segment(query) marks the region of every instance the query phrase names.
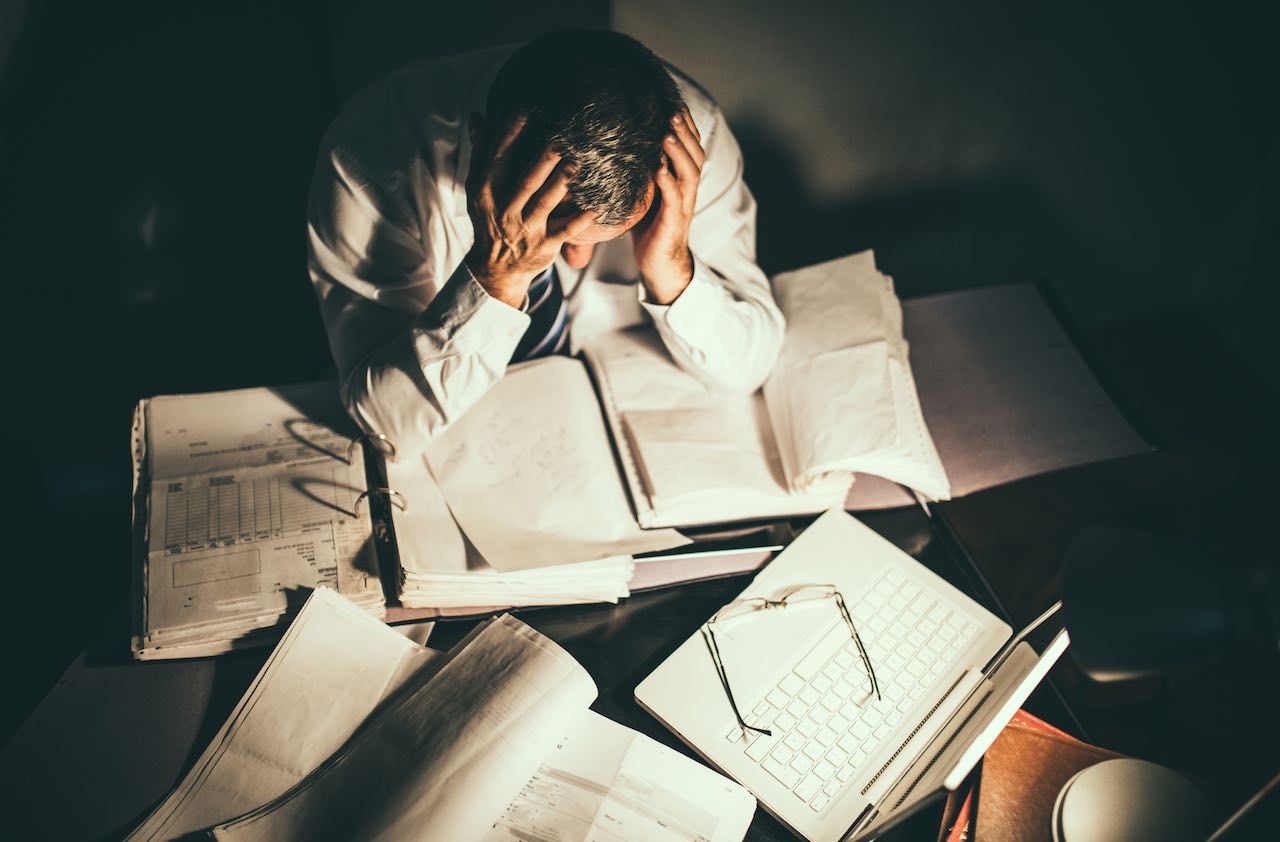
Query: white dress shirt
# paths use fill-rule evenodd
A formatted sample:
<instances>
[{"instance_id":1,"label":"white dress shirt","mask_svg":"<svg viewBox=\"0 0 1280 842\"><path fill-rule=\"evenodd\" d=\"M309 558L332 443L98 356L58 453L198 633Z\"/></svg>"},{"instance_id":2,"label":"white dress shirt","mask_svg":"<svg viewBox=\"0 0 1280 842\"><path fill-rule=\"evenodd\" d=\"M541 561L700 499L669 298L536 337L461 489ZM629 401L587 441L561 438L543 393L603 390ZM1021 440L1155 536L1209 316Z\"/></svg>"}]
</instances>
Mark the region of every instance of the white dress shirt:
<instances>
[{"instance_id":1,"label":"white dress shirt","mask_svg":"<svg viewBox=\"0 0 1280 842\"><path fill-rule=\"evenodd\" d=\"M308 207L309 268L340 377L342 401L366 432L386 434L402 454L421 449L434 433L471 407L503 374L530 316L488 295L462 263L474 240L464 187L471 151L467 122L471 111L482 112L492 79L514 47L506 46L410 65L368 88L344 109L322 140ZM676 363L713 388L746 393L760 387L777 357L785 327L766 278L755 262L755 202L743 181L741 153L716 104L692 82L672 71L700 133L706 154L689 238L695 268L691 283L670 306L649 303L639 282L630 235L598 245L585 270L570 269L560 257L555 262L569 311L571 350L576 351L592 334L652 320Z\"/></svg>"}]
</instances>

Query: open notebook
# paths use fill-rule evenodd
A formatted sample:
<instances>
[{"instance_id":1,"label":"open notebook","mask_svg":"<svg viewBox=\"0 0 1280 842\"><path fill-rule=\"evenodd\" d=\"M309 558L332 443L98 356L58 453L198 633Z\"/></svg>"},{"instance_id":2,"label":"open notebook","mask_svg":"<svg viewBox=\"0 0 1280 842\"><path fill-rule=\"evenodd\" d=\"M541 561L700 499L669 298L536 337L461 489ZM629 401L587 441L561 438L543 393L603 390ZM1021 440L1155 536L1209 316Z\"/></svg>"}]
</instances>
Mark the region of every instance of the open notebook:
<instances>
[{"instance_id":1,"label":"open notebook","mask_svg":"<svg viewBox=\"0 0 1280 842\"><path fill-rule=\"evenodd\" d=\"M679 526L813 513L843 504L856 472L875 475L909 487L931 500L948 499L951 487L923 418L903 334L902 312L890 278L878 272L870 251L774 277L774 292L788 325L779 361L763 389L752 395L733 395L712 390L675 365L651 327L636 328L595 337L584 351L596 378L640 523L646 527Z\"/></svg>"},{"instance_id":2,"label":"open notebook","mask_svg":"<svg viewBox=\"0 0 1280 842\"><path fill-rule=\"evenodd\" d=\"M740 842L754 814L756 801L741 786L645 736L588 710L596 688L587 673L556 644L507 614L483 626L446 655L427 650L377 622L329 589L314 592L233 712L177 787L130 836L129 840L172 840L212 827L217 839L471 839L489 842L542 839L582 842L592 839Z\"/></svg>"}]
</instances>

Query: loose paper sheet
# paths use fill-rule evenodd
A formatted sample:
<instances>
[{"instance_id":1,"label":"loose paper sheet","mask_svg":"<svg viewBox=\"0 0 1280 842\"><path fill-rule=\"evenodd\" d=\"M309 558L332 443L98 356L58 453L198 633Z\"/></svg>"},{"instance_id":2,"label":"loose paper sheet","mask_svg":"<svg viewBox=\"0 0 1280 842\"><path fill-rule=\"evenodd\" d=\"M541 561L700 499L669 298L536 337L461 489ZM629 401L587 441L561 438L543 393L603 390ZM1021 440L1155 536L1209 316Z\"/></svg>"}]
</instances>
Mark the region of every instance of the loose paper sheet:
<instances>
[{"instance_id":1,"label":"loose paper sheet","mask_svg":"<svg viewBox=\"0 0 1280 842\"><path fill-rule=\"evenodd\" d=\"M745 788L649 738L588 710L568 735L561 739L487 834L483 842L604 842L738 842L745 836L756 808L755 800Z\"/></svg>"},{"instance_id":2,"label":"loose paper sheet","mask_svg":"<svg viewBox=\"0 0 1280 842\"><path fill-rule=\"evenodd\" d=\"M428 826L433 838L455 840L480 839L522 785L532 777L556 739L567 731L595 697L595 687L583 669L558 646L519 621L506 614L484 627L429 681L392 704L319 769L279 799L239 819L215 828L214 837L220 840L398 839L418 840Z\"/></svg>"},{"instance_id":3,"label":"loose paper sheet","mask_svg":"<svg viewBox=\"0 0 1280 842\"><path fill-rule=\"evenodd\" d=\"M387 695L420 674L434 655L326 588L313 592L243 698L184 779L156 810L127 838L131 840L172 840L237 816L287 791L341 746Z\"/></svg>"},{"instance_id":4,"label":"loose paper sheet","mask_svg":"<svg viewBox=\"0 0 1280 842\"><path fill-rule=\"evenodd\" d=\"M514 367L479 402L432 441L426 458L459 525L486 562L501 573L666 549L689 542L674 530L640 530L627 504L591 384L580 361L553 357Z\"/></svg>"}]
</instances>

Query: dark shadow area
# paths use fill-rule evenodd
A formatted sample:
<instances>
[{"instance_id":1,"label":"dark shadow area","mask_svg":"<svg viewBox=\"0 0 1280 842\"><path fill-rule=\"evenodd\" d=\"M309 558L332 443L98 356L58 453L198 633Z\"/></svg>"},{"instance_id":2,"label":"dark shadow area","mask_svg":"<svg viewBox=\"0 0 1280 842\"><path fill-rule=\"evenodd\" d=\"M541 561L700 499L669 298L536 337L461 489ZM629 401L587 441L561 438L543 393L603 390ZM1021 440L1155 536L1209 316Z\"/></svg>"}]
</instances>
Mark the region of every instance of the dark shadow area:
<instances>
[{"instance_id":1,"label":"dark shadow area","mask_svg":"<svg viewBox=\"0 0 1280 842\"><path fill-rule=\"evenodd\" d=\"M14 696L37 700L114 603L127 593L130 575L128 422L134 403L143 396L319 379L332 368L305 268L303 214L315 143L337 105L328 78L328 31L307 3L232 3L201 13L164 3L99 4L74 0L37 0L28 4L0 79L0 214L11 298L2 332L11 365L0 437L22 450L24 484L45 498L30 518L7 532L29 536L31 567L43 572L54 601L17 600L2 628L9 639L44 629L28 668L12 673Z\"/></svg>"},{"instance_id":2,"label":"dark shadow area","mask_svg":"<svg viewBox=\"0 0 1280 842\"><path fill-rule=\"evenodd\" d=\"M321 442L313 441L308 434L318 429L324 432L333 425L326 423L322 426L316 422L320 420L313 415L305 418L291 419L286 419L284 425L286 432L300 444L320 455L337 460L349 465L350 461L345 453L334 451L325 446L329 441ZM352 427L348 435L355 435L354 424L348 423L342 426Z\"/></svg>"}]
</instances>

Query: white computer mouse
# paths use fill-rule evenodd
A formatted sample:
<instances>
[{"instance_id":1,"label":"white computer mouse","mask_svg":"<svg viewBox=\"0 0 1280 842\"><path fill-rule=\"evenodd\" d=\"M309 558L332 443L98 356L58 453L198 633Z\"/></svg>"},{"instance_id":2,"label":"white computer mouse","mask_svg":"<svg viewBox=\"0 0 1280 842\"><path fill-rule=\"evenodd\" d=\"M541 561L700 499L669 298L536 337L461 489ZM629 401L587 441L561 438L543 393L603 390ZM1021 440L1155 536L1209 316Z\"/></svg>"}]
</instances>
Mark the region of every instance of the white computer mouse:
<instances>
[{"instance_id":1,"label":"white computer mouse","mask_svg":"<svg viewBox=\"0 0 1280 842\"><path fill-rule=\"evenodd\" d=\"M1213 829L1213 809L1204 794L1184 777L1157 764L1135 759L1113 759L1096 764L1079 772L1064 785L1056 800L1053 815L1053 842L1162 842L1203 841Z\"/></svg>"}]
</instances>

